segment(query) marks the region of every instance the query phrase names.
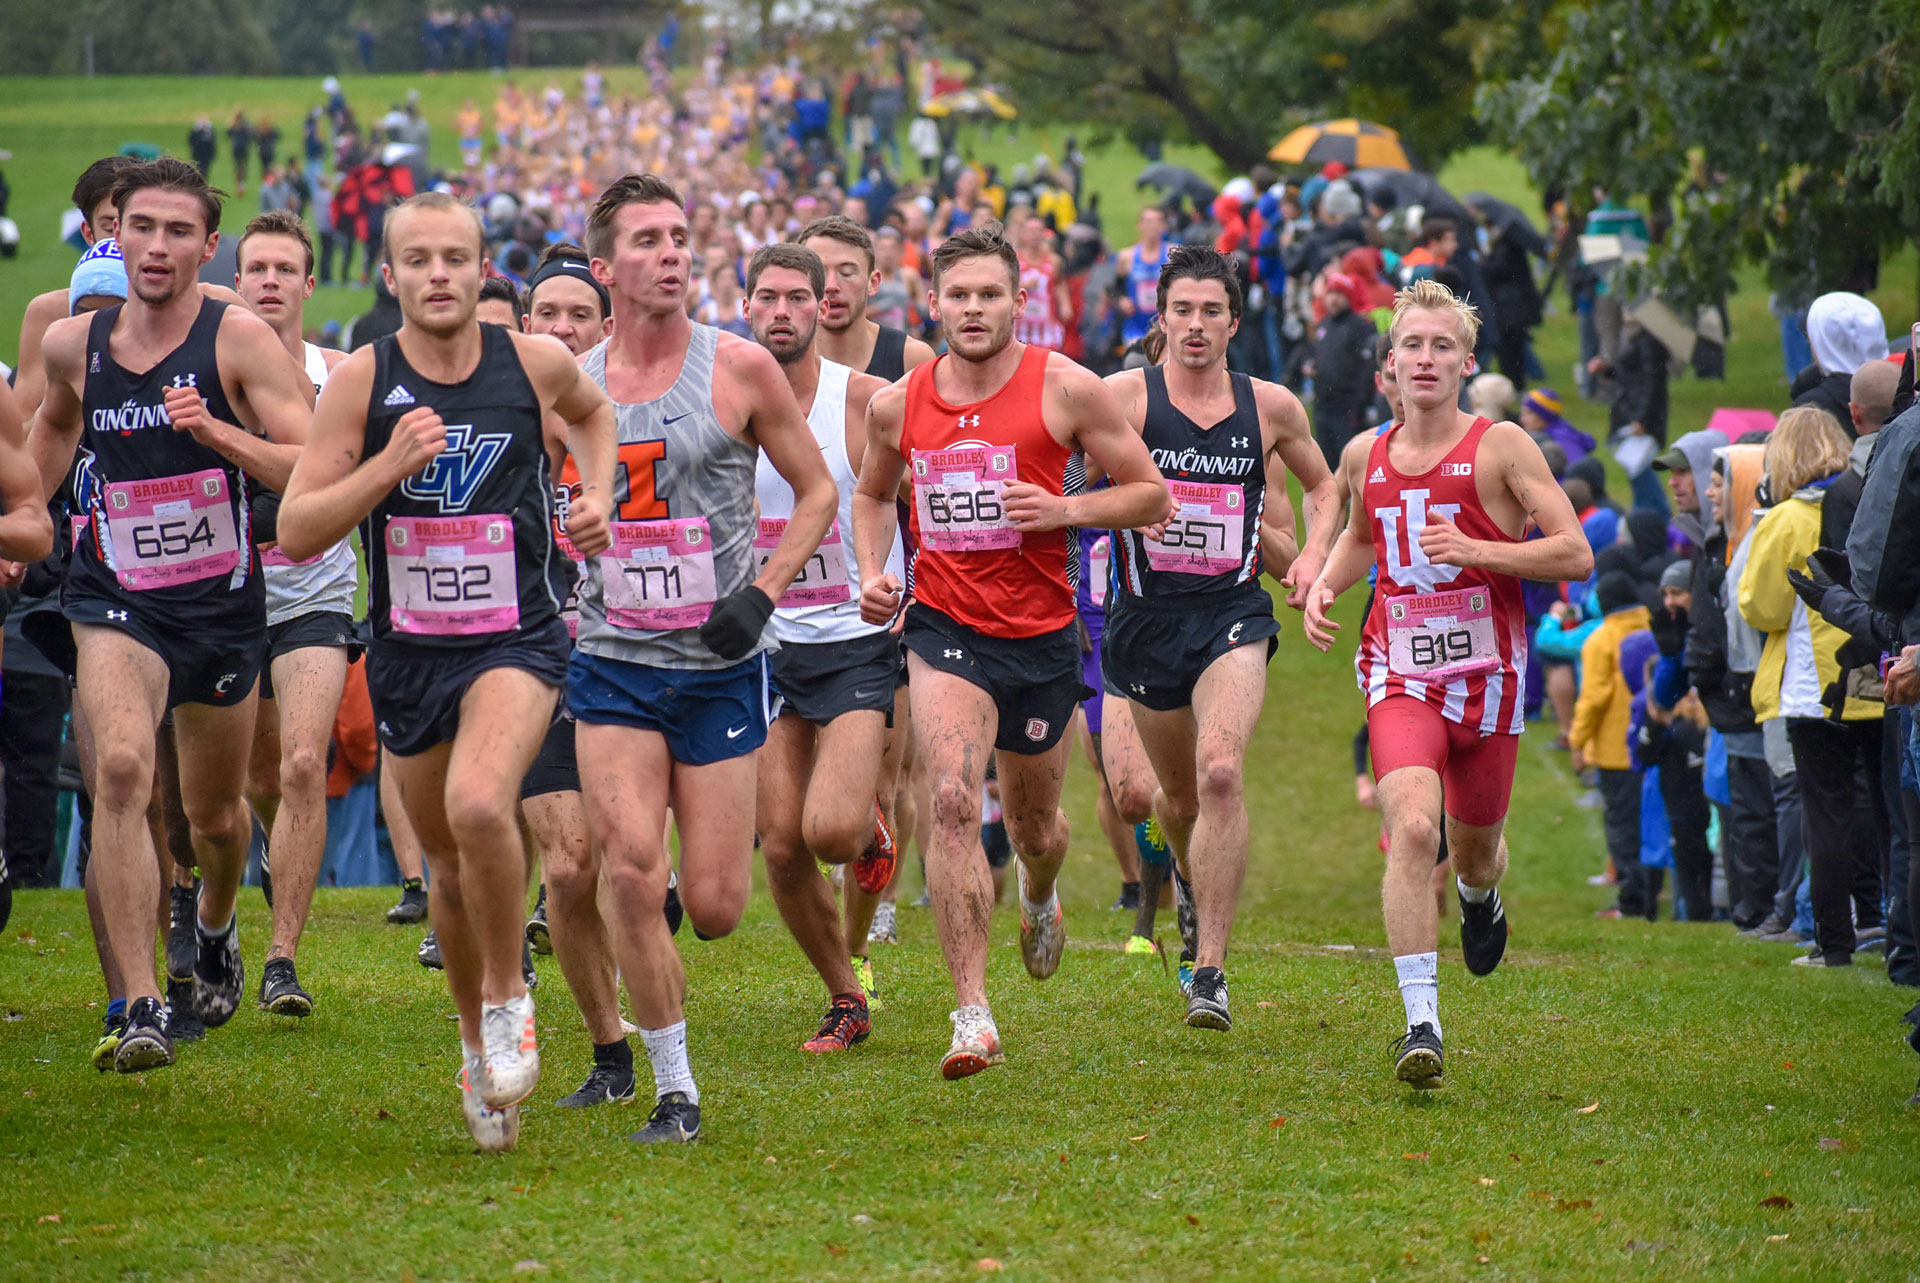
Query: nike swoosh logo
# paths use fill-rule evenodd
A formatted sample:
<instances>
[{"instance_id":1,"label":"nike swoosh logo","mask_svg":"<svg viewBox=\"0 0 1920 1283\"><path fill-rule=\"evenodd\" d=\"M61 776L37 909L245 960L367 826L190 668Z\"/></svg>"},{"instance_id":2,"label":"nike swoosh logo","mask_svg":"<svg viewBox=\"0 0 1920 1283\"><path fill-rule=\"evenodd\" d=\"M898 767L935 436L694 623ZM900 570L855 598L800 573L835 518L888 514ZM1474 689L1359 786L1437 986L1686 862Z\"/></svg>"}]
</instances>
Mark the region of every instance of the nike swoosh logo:
<instances>
[{"instance_id":1,"label":"nike swoosh logo","mask_svg":"<svg viewBox=\"0 0 1920 1283\"><path fill-rule=\"evenodd\" d=\"M734 739L745 733L747 727L743 726L737 729L730 730L726 733L729 740Z\"/></svg>"},{"instance_id":2,"label":"nike swoosh logo","mask_svg":"<svg viewBox=\"0 0 1920 1283\"><path fill-rule=\"evenodd\" d=\"M682 414L668 418L664 418L662 422L664 426L669 426L689 416L695 412L683 412Z\"/></svg>"},{"instance_id":3,"label":"nike swoosh logo","mask_svg":"<svg viewBox=\"0 0 1920 1283\"><path fill-rule=\"evenodd\" d=\"M857 700L865 700L871 697L872 693L864 691L854 691L851 696Z\"/></svg>"}]
</instances>

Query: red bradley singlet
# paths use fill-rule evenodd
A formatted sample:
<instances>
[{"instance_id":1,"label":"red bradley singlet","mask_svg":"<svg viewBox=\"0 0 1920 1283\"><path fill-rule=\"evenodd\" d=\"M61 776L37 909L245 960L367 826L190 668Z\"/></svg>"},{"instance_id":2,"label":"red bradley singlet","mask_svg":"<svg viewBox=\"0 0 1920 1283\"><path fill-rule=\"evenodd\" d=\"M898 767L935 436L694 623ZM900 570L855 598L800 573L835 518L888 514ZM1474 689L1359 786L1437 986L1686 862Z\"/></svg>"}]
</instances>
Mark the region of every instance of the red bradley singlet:
<instances>
[{"instance_id":1,"label":"red bradley singlet","mask_svg":"<svg viewBox=\"0 0 1920 1283\"><path fill-rule=\"evenodd\" d=\"M1485 735L1523 731L1527 636L1518 578L1430 561L1418 546L1429 512L1446 516L1470 539L1518 543L1493 520L1479 502L1474 472L1477 450L1492 420L1478 417L1459 443L1433 469L1413 477L1397 472L1390 461L1389 443L1402 424L1377 437L1369 453L1366 481L1360 497L1368 515L1378 570L1376 593L1356 657L1356 674L1370 708L1389 696L1406 695L1436 707L1446 719Z\"/></svg>"},{"instance_id":2,"label":"red bradley singlet","mask_svg":"<svg viewBox=\"0 0 1920 1283\"><path fill-rule=\"evenodd\" d=\"M1074 623L1077 538L1073 528L1024 535L1007 523L1000 497L1006 484L1016 479L1064 495L1070 450L1050 435L1043 419L1044 378L1048 352L1028 345L1012 378L990 398L965 405L948 404L935 390L934 372L945 355L910 372L900 445L912 487L911 530L920 550L914 570L914 598L968 627L993 637L1024 638L1057 631Z\"/></svg>"}]
</instances>

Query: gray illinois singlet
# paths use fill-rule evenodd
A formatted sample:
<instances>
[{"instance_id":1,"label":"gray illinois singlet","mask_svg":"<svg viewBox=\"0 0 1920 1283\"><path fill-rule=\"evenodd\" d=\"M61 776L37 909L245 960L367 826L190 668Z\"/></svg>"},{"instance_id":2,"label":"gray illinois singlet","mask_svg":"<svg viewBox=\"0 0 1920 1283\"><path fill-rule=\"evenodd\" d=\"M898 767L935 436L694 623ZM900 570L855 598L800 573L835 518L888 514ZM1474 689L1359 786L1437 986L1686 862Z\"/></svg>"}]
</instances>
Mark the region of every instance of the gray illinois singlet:
<instances>
[{"instance_id":1,"label":"gray illinois singlet","mask_svg":"<svg viewBox=\"0 0 1920 1283\"><path fill-rule=\"evenodd\" d=\"M590 563L580 589L579 650L601 658L673 669L721 669L745 661L718 658L701 642L698 631L713 602L745 587L754 577L756 446L728 434L713 410L713 389L719 332L713 327L695 323L678 379L662 396L640 404L615 403L618 445L613 512L616 540L610 553ZM604 340L582 359L585 372L605 390L608 343ZM622 575L609 602L607 574Z\"/></svg>"}]
</instances>

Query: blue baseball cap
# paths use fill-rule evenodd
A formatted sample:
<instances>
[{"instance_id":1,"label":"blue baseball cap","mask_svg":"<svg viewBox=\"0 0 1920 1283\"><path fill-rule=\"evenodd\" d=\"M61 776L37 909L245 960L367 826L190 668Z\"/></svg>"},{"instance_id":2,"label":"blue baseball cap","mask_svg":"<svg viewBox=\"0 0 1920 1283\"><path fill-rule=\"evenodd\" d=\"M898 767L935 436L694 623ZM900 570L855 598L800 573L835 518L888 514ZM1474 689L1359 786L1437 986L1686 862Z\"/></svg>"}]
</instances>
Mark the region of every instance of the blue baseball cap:
<instances>
[{"instance_id":1,"label":"blue baseball cap","mask_svg":"<svg viewBox=\"0 0 1920 1283\"><path fill-rule=\"evenodd\" d=\"M109 297L125 300L129 292L128 277L116 239L109 238L98 242L87 250L73 272L69 288L70 315L78 315L80 301L90 297Z\"/></svg>"}]
</instances>

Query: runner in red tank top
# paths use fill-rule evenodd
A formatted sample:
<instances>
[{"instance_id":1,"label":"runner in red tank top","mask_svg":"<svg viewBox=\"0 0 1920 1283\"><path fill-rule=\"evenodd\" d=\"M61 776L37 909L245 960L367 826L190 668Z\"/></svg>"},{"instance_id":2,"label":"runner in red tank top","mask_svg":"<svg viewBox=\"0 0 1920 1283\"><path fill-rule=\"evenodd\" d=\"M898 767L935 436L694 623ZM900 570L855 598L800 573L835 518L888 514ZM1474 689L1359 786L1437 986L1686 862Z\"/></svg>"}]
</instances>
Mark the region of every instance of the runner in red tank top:
<instances>
[{"instance_id":1,"label":"runner in red tank top","mask_svg":"<svg viewBox=\"0 0 1920 1283\"><path fill-rule=\"evenodd\" d=\"M1518 580L1582 580L1593 562L1576 516L1532 439L1516 424L1475 418L1457 409L1461 380L1472 373L1478 315L1443 286L1425 279L1400 292L1395 301L1391 360L1403 398L1405 422L1375 439L1348 525L1306 601L1306 634L1324 651L1339 627L1326 617L1338 595L1378 564L1378 584L1356 665L1368 702L1372 755L1390 847L1382 898L1408 1029L1398 1044L1397 1077L1416 1086L1437 1086L1443 1068L1437 1007L1437 908L1429 883L1443 821L1461 898L1463 953L1470 972L1487 975L1502 957L1509 929L1496 887L1508 864L1502 835L1521 723L1519 705L1526 646ZM1542 537L1522 542L1530 522Z\"/></svg>"},{"instance_id":2,"label":"runner in red tank top","mask_svg":"<svg viewBox=\"0 0 1920 1283\"><path fill-rule=\"evenodd\" d=\"M950 353L876 394L868 412L868 444L852 511L864 619L881 624L901 613L904 586L883 568L898 523L894 499L910 481L913 530L921 549L904 627L914 699L913 742L935 786L935 827L925 863L938 929L958 1000L953 1043L941 1066L948 1079L969 1075L1003 1059L983 984L993 890L979 835L980 798L989 747L996 748L1008 835L1021 863L1022 953L1030 974L1045 979L1057 967L1066 938L1054 882L1067 851L1068 825L1059 803L1067 746L1063 739L1082 691L1075 609L1078 545L1070 527L1127 528L1165 522L1172 508L1165 483L1103 382L1066 358L1012 341L1024 305L1017 255L992 222L950 238L934 255L933 316L942 326ZM1113 480L1110 488L1082 493L1085 472L1075 453L1083 452Z\"/></svg>"}]
</instances>

